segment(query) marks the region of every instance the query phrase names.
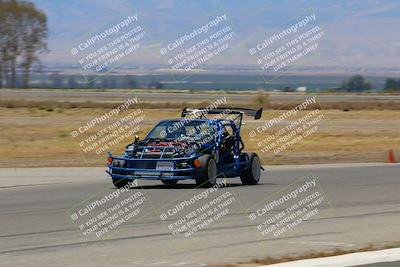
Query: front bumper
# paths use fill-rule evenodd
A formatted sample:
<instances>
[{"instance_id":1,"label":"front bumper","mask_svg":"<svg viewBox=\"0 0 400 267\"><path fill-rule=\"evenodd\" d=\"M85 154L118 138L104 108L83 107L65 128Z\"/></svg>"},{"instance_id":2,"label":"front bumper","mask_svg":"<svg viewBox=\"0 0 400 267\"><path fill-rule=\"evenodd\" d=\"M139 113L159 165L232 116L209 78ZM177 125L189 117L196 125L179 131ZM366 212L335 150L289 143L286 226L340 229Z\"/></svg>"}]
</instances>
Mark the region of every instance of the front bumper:
<instances>
[{"instance_id":1,"label":"front bumper","mask_svg":"<svg viewBox=\"0 0 400 267\"><path fill-rule=\"evenodd\" d=\"M142 159L129 159L118 157L113 157L110 153L108 157L111 157L113 162L117 162L121 161L125 162L123 166L116 166L113 164L107 164L108 170L105 171L113 178L116 179L124 179L133 180L137 179L156 180L177 180L194 179L201 175L199 168L193 168L189 163L195 159L191 157L184 158L164 159L154 159L150 158ZM160 161L165 161L174 162L174 169L170 170L156 170L156 164ZM189 167L181 168L183 167L177 168L177 166L181 166L182 162L187 162Z\"/></svg>"}]
</instances>

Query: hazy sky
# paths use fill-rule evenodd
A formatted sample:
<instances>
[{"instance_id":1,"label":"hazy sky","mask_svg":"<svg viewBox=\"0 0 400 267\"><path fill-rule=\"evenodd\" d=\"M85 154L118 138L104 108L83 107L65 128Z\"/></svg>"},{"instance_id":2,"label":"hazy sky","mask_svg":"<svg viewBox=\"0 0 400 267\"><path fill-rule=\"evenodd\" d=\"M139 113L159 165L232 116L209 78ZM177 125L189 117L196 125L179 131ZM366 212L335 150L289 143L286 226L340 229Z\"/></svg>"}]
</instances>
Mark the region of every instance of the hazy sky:
<instances>
[{"instance_id":1,"label":"hazy sky","mask_svg":"<svg viewBox=\"0 0 400 267\"><path fill-rule=\"evenodd\" d=\"M43 62L62 63L77 63L77 58L72 55L70 50L94 35L100 33L121 21L129 15L138 14L138 21L134 22L145 30L146 35L141 41L141 49L123 60L132 64L155 63L166 64L167 59L160 54L160 48L165 47L181 36L189 33L207 23L218 15L226 14L227 18L223 25L230 27L235 35L226 51L211 60L209 64L256 64L256 59L249 54L249 49L269 37L293 25L308 15L315 14L316 18L312 26L318 25L324 32L324 36L319 40L318 49L296 62L296 66L344 66L367 67L398 67L400 55L400 1L392 0L367 0L307 1L303 0L293 1L277 0L251 1L229 1L209 0L205 1L173 0L147 1L111 0L33 0L36 5L47 13L50 33L49 38L50 53L43 58Z\"/></svg>"}]
</instances>

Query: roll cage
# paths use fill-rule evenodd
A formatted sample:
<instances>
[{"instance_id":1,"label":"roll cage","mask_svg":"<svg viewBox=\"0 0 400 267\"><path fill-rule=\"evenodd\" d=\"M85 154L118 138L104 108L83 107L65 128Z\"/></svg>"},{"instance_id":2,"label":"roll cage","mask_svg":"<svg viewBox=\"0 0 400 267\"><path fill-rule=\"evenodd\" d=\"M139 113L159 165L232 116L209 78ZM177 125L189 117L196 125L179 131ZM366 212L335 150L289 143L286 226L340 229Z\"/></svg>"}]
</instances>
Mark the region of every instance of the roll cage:
<instances>
[{"instance_id":1,"label":"roll cage","mask_svg":"<svg viewBox=\"0 0 400 267\"><path fill-rule=\"evenodd\" d=\"M194 109L185 107L182 111L181 117L192 116L201 118L217 124L219 128L219 132L217 141L214 150L219 150L224 141L227 141L228 138L232 139L232 148L229 143L227 150L220 156L221 160L230 155L230 149L232 149L235 166L238 166L240 161L239 157L241 152L245 147L240 135L241 128L243 119L243 115L252 116L256 120L260 119L262 114L262 108L257 110L244 108L240 108L222 107L213 109L207 108L194 108ZM232 137L228 136L224 136L224 132L228 130L221 128L232 127ZM232 119L224 118L219 117L218 115L231 115L234 117ZM217 115L217 118L208 118L207 115Z\"/></svg>"},{"instance_id":2,"label":"roll cage","mask_svg":"<svg viewBox=\"0 0 400 267\"><path fill-rule=\"evenodd\" d=\"M207 115L232 115L235 117L231 120L235 122L236 127L240 132L241 124L242 126L243 115L252 116L256 120L260 119L262 114L262 108L257 110L244 108L238 108L222 107L213 109L207 108L194 108L194 109L185 107L182 111L181 117L192 116L204 119L207 119ZM229 119L224 119L227 120Z\"/></svg>"}]
</instances>

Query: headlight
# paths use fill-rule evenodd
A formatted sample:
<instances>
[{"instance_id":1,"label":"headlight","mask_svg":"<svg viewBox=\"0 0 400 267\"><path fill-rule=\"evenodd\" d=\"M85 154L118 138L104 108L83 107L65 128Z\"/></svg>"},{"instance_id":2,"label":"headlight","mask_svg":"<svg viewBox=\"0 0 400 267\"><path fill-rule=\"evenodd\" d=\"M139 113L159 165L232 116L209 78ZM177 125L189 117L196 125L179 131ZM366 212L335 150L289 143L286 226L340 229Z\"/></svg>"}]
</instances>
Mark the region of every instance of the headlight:
<instances>
[{"instance_id":1,"label":"headlight","mask_svg":"<svg viewBox=\"0 0 400 267\"><path fill-rule=\"evenodd\" d=\"M187 162L183 162L179 164L180 167L184 169L185 168L187 168L188 164Z\"/></svg>"},{"instance_id":2,"label":"headlight","mask_svg":"<svg viewBox=\"0 0 400 267\"><path fill-rule=\"evenodd\" d=\"M120 160L114 159L112 162L112 166L115 167L124 167L125 163L125 162L124 160Z\"/></svg>"}]
</instances>

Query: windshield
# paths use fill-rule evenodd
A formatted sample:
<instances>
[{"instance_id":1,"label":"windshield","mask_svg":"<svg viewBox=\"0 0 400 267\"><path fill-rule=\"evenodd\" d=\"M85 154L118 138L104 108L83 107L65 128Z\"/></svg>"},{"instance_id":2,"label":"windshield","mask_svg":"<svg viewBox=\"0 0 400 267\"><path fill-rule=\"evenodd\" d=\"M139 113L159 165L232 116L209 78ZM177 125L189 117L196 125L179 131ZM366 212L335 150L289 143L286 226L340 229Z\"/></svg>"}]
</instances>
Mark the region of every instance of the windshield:
<instances>
[{"instance_id":1,"label":"windshield","mask_svg":"<svg viewBox=\"0 0 400 267\"><path fill-rule=\"evenodd\" d=\"M172 121L163 121L156 125L149 133L146 138L156 138L172 140L178 139L192 139L196 140L205 138L205 137L209 138L215 136L216 129L214 125L209 125L207 121L193 121L177 120Z\"/></svg>"}]
</instances>

